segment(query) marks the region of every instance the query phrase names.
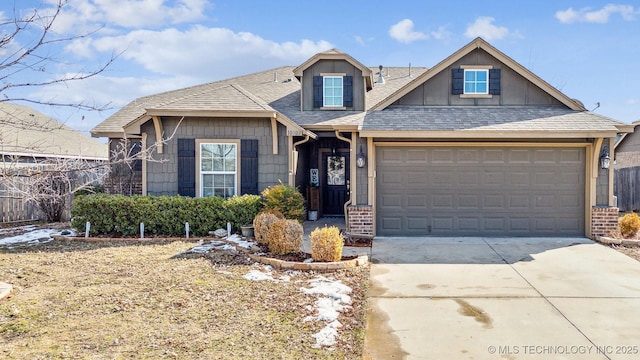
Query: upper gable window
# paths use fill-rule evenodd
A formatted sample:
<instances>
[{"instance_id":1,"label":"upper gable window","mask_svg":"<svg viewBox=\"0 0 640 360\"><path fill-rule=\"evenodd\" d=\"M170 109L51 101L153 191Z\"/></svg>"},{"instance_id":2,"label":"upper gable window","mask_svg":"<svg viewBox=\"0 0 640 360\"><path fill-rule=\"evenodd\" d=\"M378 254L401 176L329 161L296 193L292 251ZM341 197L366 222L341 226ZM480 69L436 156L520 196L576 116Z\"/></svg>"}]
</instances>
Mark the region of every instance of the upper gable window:
<instances>
[{"instance_id":1,"label":"upper gable window","mask_svg":"<svg viewBox=\"0 0 640 360\"><path fill-rule=\"evenodd\" d=\"M316 108L333 110L350 108L354 106L353 101L353 76L349 76L344 74L326 74L326 73L319 76L313 76L313 107Z\"/></svg>"},{"instance_id":2,"label":"upper gable window","mask_svg":"<svg viewBox=\"0 0 640 360\"><path fill-rule=\"evenodd\" d=\"M343 107L343 76L323 76L323 107Z\"/></svg>"},{"instance_id":3,"label":"upper gable window","mask_svg":"<svg viewBox=\"0 0 640 360\"><path fill-rule=\"evenodd\" d=\"M462 65L460 68L452 68L451 94L463 97L488 97L501 94L501 69L495 69L490 66L467 65L469 66Z\"/></svg>"},{"instance_id":4,"label":"upper gable window","mask_svg":"<svg viewBox=\"0 0 640 360\"><path fill-rule=\"evenodd\" d=\"M464 69L464 94L488 94L488 77L489 79L488 69L481 70L473 69Z\"/></svg>"}]
</instances>

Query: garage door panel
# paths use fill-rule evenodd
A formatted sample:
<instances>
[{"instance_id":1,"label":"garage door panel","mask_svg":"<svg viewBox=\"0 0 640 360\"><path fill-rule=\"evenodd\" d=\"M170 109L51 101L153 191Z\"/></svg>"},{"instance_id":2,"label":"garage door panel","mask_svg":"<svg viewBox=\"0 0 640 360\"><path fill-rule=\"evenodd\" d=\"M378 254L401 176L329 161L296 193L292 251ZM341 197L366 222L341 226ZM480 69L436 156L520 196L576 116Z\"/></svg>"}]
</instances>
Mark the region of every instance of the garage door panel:
<instances>
[{"instance_id":1,"label":"garage door panel","mask_svg":"<svg viewBox=\"0 0 640 360\"><path fill-rule=\"evenodd\" d=\"M475 148L435 147L381 147L377 148L377 159L384 153L386 160L377 160L376 200L377 228L379 235L457 235L550 236L562 235L569 236L584 235L584 186L585 163L584 148L571 148L479 147Z\"/></svg>"},{"instance_id":2,"label":"garage door panel","mask_svg":"<svg viewBox=\"0 0 640 360\"><path fill-rule=\"evenodd\" d=\"M402 197L403 196L399 195L385 194L387 195L382 196L380 206L387 209L390 208L396 208L397 210L401 210L402 202Z\"/></svg>"},{"instance_id":3,"label":"garage door panel","mask_svg":"<svg viewBox=\"0 0 640 360\"><path fill-rule=\"evenodd\" d=\"M484 229L488 232L505 232L505 227L506 219L503 217L485 217L484 222Z\"/></svg>"},{"instance_id":4,"label":"garage door panel","mask_svg":"<svg viewBox=\"0 0 640 360\"><path fill-rule=\"evenodd\" d=\"M440 233L444 233L451 232L454 230L453 223L453 218L451 217L435 216L432 219L433 226L432 227L432 231L437 234Z\"/></svg>"},{"instance_id":5,"label":"garage door panel","mask_svg":"<svg viewBox=\"0 0 640 360\"><path fill-rule=\"evenodd\" d=\"M503 164L506 160L507 158L506 151L502 149L486 149L483 153L483 162L486 164L496 163L497 164Z\"/></svg>"},{"instance_id":6,"label":"garage door panel","mask_svg":"<svg viewBox=\"0 0 640 360\"><path fill-rule=\"evenodd\" d=\"M489 186L504 186L505 182L506 176L505 170L485 170L483 174L483 184Z\"/></svg>"},{"instance_id":7,"label":"garage door panel","mask_svg":"<svg viewBox=\"0 0 640 360\"><path fill-rule=\"evenodd\" d=\"M500 194L494 194L492 195L484 195L483 200L483 208L486 209L492 209L501 210L505 208L505 199L504 195Z\"/></svg>"},{"instance_id":8,"label":"garage door panel","mask_svg":"<svg viewBox=\"0 0 640 360\"><path fill-rule=\"evenodd\" d=\"M458 203L457 208L460 210L476 210L480 208L480 203L479 199L480 195L474 194L462 194L458 196Z\"/></svg>"},{"instance_id":9,"label":"garage door panel","mask_svg":"<svg viewBox=\"0 0 640 360\"><path fill-rule=\"evenodd\" d=\"M462 231L466 231L475 230L479 229L480 221L480 219L476 216L462 216L458 218L458 228Z\"/></svg>"},{"instance_id":10,"label":"garage door panel","mask_svg":"<svg viewBox=\"0 0 640 360\"><path fill-rule=\"evenodd\" d=\"M407 217L407 230L412 231L422 231L420 232L428 231L427 226L428 226L426 217Z\"/></svg>"},{"instance_id":11,"label":"garage door panel","mask_svg":"<svg viewBox=\"0 0 640 360\"><path fill-rule=\"evenodd\" d=\"M425 195L413 195L415 196L408 197L407 200L407 208L411 209L412 208L416 208L420 210L425 209L428 205L428 197Z\"/></svg>"},{"instance_id":12,"label":"garage door panel","mask_svg":"<svg viewBox=\"0 0 640 360\"><path fill-rule=\"evenodd\" d=\"M454 163L454 153L452 149L433 149L432 152L432 163L436 164L440 163L441 164L450 164Z\"/></svg>"}]
</instances>

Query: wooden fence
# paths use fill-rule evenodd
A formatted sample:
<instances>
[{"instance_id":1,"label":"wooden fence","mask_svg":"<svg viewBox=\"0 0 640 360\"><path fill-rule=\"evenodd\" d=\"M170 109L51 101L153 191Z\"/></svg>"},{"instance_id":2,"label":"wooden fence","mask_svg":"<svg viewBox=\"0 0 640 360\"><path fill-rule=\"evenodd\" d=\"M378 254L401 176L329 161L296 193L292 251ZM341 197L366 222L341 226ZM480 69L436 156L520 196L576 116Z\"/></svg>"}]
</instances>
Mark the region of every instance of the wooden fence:
<instances>
[{"instance_id":1,"label":"wooden fence","mask_svg":"<svg viewBox=\"0 0 640 360\"><path fill-rule=\"evenodd\" d=\"M2 184L0 184L0 205L1 215L0 222L5 223L31 221L44 219L44 214L32 203L26 203L21 196L10 191Z\"/></svg>"},{"instance_id":2,"label":"wooden fence","mask_svg":"<svg viewBox=\"0 0 640 360\"><path fill-rule=\"evenodd\" d=\"M640 211L640 166L636 167L632 167L619 169L615 170L614 180L614 193L617 197L617 204L620 212Z\"/></svg>"}]
</instances>

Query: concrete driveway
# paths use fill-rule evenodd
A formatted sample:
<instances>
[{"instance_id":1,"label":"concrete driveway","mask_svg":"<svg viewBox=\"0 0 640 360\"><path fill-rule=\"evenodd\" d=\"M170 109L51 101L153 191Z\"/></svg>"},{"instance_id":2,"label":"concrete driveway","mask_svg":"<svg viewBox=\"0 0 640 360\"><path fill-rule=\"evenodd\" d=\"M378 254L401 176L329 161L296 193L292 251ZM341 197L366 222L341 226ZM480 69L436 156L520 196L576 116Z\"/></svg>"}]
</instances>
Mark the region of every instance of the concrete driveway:
<instances>
[{"instance_id":1,"label":"concrete driveway","mask_svg":"<svg viewBox=\"0 0 640 360\"><path fill-rule=\"evenodd\" d=\"M365 340L365 359L640 359L640 262L584 238L387 238L375 238L372 253L371 279Z\"/></svg>"}]
</instances>

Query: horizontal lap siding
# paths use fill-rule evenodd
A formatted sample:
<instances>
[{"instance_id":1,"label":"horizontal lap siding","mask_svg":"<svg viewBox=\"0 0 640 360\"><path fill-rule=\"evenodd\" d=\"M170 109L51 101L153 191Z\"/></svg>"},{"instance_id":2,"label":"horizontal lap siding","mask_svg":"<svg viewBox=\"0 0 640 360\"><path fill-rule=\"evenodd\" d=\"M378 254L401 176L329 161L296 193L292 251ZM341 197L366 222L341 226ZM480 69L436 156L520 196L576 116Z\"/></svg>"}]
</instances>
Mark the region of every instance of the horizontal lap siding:
<instances>
[{"instance_id":1,"label":"horizontal lap siding","mask_svg":"<svg viewBox=\"0 0 640 360\"><path fill-rule=\"evenodd\" d=\"M527 236L584 235L584 148L574 148L442 147L377 147L377 188L376 196L377 220L378 235L470 235Z\"/></svg>"}]
</instances>

